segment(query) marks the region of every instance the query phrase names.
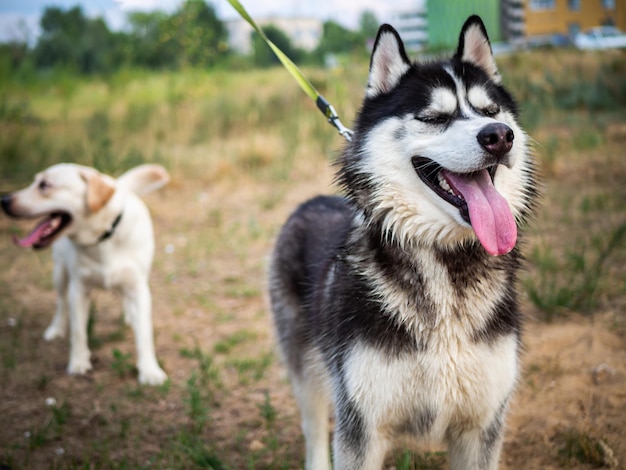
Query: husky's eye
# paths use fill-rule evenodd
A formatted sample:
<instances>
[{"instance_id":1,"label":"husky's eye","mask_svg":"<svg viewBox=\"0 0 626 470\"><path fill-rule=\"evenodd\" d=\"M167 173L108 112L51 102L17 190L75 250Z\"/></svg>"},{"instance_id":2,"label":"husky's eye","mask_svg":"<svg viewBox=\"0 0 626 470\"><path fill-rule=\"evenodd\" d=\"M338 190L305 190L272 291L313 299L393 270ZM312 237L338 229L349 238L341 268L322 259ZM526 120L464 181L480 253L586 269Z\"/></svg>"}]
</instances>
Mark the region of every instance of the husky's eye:
<instances>
[{"instance_id":1,"label":"husky's eye","mask_svg":"<svg viewBox=\"0 0 626 470\"><path fill-rule=\"evenodd\" d=\"M494 104L487 107L481 109L480 111L484 116L489 117L493 117L497 115L500 111L500 107L498 105Z\"/></svg>"},{"instance_id":2,"label":"husky's eye","mask_svg":"<svg viewBox=\"0 0 626 470\"><path fill-rule=\"evenodd\" d=\"M415 118L420 121L428 124L437 125L443 125L448 123L451 119L451 115L440 113L442 114L431 114L419 115Z\"/></svg>"}]
</instances>

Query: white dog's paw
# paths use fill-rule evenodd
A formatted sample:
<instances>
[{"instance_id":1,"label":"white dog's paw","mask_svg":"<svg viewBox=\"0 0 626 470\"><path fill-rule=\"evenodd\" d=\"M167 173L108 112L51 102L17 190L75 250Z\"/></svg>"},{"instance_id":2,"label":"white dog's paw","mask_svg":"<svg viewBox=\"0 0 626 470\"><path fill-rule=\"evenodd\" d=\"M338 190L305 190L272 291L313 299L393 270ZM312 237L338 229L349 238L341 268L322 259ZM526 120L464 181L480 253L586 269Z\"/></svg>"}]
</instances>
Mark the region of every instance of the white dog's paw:
<instances>
[{"instance_id":1,"label":"white dog's paw","mask_svg":"<svg viewBox=\"0 0 626 470\"><path fill-rule=\"evenodd\" d=\"M45 331L43 335L44 340L49 341L51 341L58 338L64 338L65 336L65 329L52 324Z\"/></svg>"},{"instance_id":2,"label":"white dog's paw","mask_svg":"<svg viewBox=\"0 0 626 470\"><path fill-rule=\"evenodd\" d=\"M67 370L70 375L81 375L86 373L92 369L92 366L88 357L81 359L70 359L70 361Z\"/></svg>"},{"instance_id":3,"label":"white dog's paw","mask_svg":"<svg viewBox=\"0 0 626 470\"><path fill-rule=\"evenodd\" d=\"M164 383L167 379L167 375L159 366L155 366L150 368L143 368L139 369L139 375L138 379L141 384L146 385L160 385Z\"/></svg>"}]
</instances>

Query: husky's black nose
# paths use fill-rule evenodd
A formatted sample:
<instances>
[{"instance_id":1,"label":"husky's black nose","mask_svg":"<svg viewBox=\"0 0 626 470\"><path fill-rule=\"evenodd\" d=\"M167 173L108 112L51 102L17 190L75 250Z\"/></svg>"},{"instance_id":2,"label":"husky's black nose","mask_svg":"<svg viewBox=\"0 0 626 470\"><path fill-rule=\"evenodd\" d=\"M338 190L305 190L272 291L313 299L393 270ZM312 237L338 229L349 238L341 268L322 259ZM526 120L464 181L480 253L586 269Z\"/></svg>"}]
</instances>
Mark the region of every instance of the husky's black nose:
<instances>
[{"instance_id":1,"label":"husky's black nose","mask_svg":"<svg viewBox=\"0 0 626 470\"><path fill-rule=\"evenodd\" d=\"M500 159L511 150L513 144L514 136L513 129L502 123L493 123L487 125L481 129L477 136L477 139L480 145L489 153L499 159Z\"/></svg>"}]
</instances>

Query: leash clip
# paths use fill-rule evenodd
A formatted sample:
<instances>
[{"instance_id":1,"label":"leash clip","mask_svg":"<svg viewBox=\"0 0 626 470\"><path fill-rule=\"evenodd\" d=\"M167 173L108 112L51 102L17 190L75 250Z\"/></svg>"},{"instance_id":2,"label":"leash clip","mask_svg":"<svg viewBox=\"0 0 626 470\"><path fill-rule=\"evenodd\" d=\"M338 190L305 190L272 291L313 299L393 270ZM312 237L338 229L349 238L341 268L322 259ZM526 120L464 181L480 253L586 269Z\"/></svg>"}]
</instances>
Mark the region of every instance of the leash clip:
<instances>
[{"instance_id":1,"label":"leash clip","mask_svg":"<svg viewBox=\"0 0 626 470\"><path fill-rule=\"evenodd\" d=\"M353 141L352 140L353 131L349 129L344 126L334 108L323 96L319 95L317 98L316 103L318 107L327 118L329 123L333 125L344 138L349 142Z\"/></svg>"}]
</instances>

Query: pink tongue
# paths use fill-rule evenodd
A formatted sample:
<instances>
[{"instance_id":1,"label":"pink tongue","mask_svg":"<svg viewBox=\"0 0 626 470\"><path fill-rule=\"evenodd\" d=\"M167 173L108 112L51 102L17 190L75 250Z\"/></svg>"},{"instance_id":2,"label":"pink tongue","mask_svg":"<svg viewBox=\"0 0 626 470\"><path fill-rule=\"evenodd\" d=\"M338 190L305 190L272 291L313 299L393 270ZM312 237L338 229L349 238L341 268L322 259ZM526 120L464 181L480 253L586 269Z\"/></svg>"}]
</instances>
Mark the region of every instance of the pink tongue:
<instances>
[{"instance_id":1,"label":"pink tongue","mask_svg":"<svg viewBox=\"0 0 626 470\"><path fill-rule=\"evenodd\" d=\"M468 206L471 224L480 242L487 252L492 255L502 255L510 252L516 244L517 234L517 227L507 201L498 193L492 183L491 178L486 169L469 175L446 172L442 174L454 190L462 195Z\"/></svg>"},{"instance_id":2,"label":"pink tongue","mask_svg":"<svg viewBox=\"0 0 626 470\"><path fill-rule=\"evenodd\" d=\"M48 218L43 221L36 226L27 236L22 239L16 237L12 237L14 242L21 247L30 247L34 245L42 239L46 234L51 232L50 226L54 219L52 218Z\"/></svg>"}]
</instances>

